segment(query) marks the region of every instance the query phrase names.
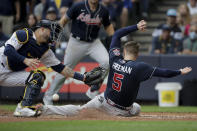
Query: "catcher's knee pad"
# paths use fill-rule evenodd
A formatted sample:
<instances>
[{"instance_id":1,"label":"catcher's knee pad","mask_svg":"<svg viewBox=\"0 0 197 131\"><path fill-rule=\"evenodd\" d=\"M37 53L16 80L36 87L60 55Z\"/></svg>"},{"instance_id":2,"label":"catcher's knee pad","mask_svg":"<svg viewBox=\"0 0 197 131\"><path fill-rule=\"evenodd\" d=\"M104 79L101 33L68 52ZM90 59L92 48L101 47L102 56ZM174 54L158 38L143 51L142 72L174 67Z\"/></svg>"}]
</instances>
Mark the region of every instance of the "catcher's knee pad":
<instances>
[{"instance_id":1,"label":"catcher's knee pad","mask_svg":"<svg viewBox=\"0 0 197 131\"><path fill-rule=\"evenodd\" d=\"M30 106L34 103L36 98L40 93L41 88L44 83L45 78L46 78L43 72L38 70L36 71L32 71L28 77L26 81L26 86L22 102L21 103L22 106Z\"/></svg>"}]
</instances>

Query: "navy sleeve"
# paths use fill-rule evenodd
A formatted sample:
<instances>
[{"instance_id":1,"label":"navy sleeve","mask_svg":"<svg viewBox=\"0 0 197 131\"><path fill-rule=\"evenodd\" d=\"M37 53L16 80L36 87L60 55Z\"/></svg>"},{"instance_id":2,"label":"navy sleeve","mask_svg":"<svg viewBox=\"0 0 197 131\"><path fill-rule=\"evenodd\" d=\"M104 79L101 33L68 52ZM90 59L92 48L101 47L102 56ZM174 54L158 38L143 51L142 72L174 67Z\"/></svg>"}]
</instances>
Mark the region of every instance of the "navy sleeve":
<instances>
[{"instance_id":1,"label":"navy sleeve","mask_svg":"<svg viewBox=\"0 0 197 131\"><path fill-rule=\"evenodd\" d=\"M115 32L112 38L112 43L111 41L110 49L112 49L116 47L119 48L121 47L121 43L120 38L129 34L130 33L138 30L137 25L132 25L134 26L130 26L123 28L120 29Z\"/></svg>"},{"instance_id":2,"label":"navy sleeve","mask_svg":"<svg viewBox=\"0 0 197 131\"><path fill-rule=\"evenodd\" d=\"M151 78L153 74L154 70L154 69L155 68L150 65L146 63L142 62L140 62L136 67L138 71L137 75L138 77L136 78L140 81L144 81Z\"/></svg>"},{"instance_id":3,"label":"navy sleeve","mask_svg":"<svg viewBox=\"0 0 197 131\"><path fill-rule=\"evenodd\" d=\"M115 32L112 38L112 41L110 47L109 55L110 61L109 59L110 63L116 59L117 58L121 58L122 60L122 56L120 52L121 44L121 37L128 35L128 34L137 30L138 30L137 25L132 25L134 26L130 26L123 28L120 29Z\"/></svg>"},{"instance_id":4,"label":"navy sleeve","mask_svg":"<svg viewBox=\"0 0 197 131\"><path fill-rule=\"evenodd\" d=\"M21 55L16 51L14 47L8 44L5 46L4 55L6 55L8 58L9 59L13 61L19 62L23 62L25 58L25 57Z\"/></svg>"},{"instance_id":5,"label":"navy sleeve","mask_svg":"<svg viewBox=\"0 0 197 131\"><path fill-rule=\"evenodd\" d=\"M65 64L64 66L61 62L60 64L53 66L50 67L55 71L59 73L61 73L65 67Z\"/></svg>"},{"instance_id":6,"label":"navy sleeve","mask_svg":"<svg viewBox=\"0 0 197 131\"><path fill-rule=\"evenodd\" d=\"M16 37L17 39L20 44L24 44L28 42L29 38L28 30L25 28L26 29L16 31Z\"/></svg>"},{"instance_id":7,"label":"navy sleeve","mask_svg":"<svg viewBox=\"0 0 197 131\"><path fill-rule=\"evenodd\" d=\"M155 68L155 70L153 74L153 76L161 77L165 77L168 78L176 76L181 74L181 71L177 70L172 70L161 68L157 68L159 67Z\"/></svg>"},{"instance_id":8,"label":"navy sleeve","mask_svg":"<svg viewBox=\"0 0 197 131\"><path fill-rule=\"evenodd\" d=\"M110 19L109 12L106 8L104 11L105 11L103 19L103 23L102 23L104 26L105 27L109 26L111 24Z\"/></svg>"},{"instance_id":9,"label":"navy sleeve","mask_svg":"<svg viewBox=\"0 0 197 131\"><path fill-rule=\"evenodd\" d=\"M66 14L69 19L75 19L76 18L78 14L77 13L76 14L78 7L79 9L78 4L75 4L70 7L72 8L69 8Z\"/></svg>"}]
</instances>

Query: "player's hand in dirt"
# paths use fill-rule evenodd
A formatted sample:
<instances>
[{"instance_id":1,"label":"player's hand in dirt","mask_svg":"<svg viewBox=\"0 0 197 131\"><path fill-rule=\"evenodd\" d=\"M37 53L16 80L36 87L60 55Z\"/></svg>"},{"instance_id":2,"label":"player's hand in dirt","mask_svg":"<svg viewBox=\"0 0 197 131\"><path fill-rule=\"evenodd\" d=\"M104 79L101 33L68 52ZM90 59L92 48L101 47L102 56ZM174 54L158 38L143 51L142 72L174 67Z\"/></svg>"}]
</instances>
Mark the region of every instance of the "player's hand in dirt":
<instances>
[{"instance_id":1,"label":"player's hand in dirt","mask_svg":"<svg viewBox=\"0 0 197 131\"><path fill-rule=\"evenodd\" d=\"M190 67L186 67L182 69L180 69L182 75L186 74L192 71L192 68Z\"/></svg>"},{"instance_id":2,"label":"player's hand in dirt","mask_svg":"<svg viewBox=\"0 0 197 131\"><path fill-rule=\"evenodd\" d=\"M147 25L146 21L142 20L137 24L137 28L141 31L145 31L147 26Z\"/></svg>"},{"instance_id":3,"label":"player's hand in dirt","mask_svg":"<svg viewBox=\"0 0 197 131\"><path fill-rule=\"evenodd\" d=\"M40 62L38 59L29 58L25 58L24 60L24 64L25 64L32 69L36 69L38 66Z\"/></svg>"}]
</instances>

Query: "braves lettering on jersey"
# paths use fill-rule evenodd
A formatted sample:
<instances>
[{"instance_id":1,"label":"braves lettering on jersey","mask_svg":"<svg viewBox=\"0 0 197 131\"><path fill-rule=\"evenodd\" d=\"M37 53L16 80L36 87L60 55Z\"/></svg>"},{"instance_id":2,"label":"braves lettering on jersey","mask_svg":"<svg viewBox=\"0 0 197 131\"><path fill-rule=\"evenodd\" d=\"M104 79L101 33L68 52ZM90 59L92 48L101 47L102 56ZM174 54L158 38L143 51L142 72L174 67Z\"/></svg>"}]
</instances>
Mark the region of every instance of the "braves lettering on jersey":
<instances>
[{"instance_id":1,"label":"braves lettering on jersey","mask_svg":"<svg viewBox=\"0 0 197 131\"><path fill-rule=\"evenodd\" d=\"M91 41L97 38L98 36L99 28L100 30L101 25L105 25L103 26L106 27L110 25L109 14L108 10L102 5L99 3L96 10L93 12L91 11L87 0L86 1L77 3L72 6L67 12L66 16L73 21L72 22L71 32L73 35L78 37L86 41Z\"/></svg>"}]
</instances>

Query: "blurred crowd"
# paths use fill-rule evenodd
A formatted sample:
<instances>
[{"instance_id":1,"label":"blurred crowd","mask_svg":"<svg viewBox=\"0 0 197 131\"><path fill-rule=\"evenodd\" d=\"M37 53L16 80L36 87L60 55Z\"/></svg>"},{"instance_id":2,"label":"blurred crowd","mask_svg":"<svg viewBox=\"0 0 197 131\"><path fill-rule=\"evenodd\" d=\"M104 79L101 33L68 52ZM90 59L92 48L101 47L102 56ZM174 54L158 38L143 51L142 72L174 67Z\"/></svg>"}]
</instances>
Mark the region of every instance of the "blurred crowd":
<instances>
[{"instance_id":1,"label":"blurred crowd","mask_svg":"<svg viewBox=\"0 0 197 131\"><path fill-rule=\"evenodd\" d=\"M187 0L185 4L181 4L176 8L178 9L169 9L166 14L167 19L165 23L159 25L154 31L152 35L152 48L151 53L154 54L181 54L196 55L197 53L197 0Z\"/></svg>"},{"instance_id":2,"label":"blurred crowd","mask_svg":"<svg viewBox=\"0 0 197 131\"><path fill-rule=\"evenodd\" d=\"M61 18L64 15L68 8L70 8L73 4L77 2L83 1L85 0L1 0L0 7L0 41L2 42L8 39L8 35L9 37L15 30L20 29L26 27L33 27L38 21L42 19L57 20ZM98 0L109 10L110 16L110 18L115 28L118 28L123 27L129 24L130 24L130 22L129 17L133 22L138 21L143 18L143 19L147 19L148 17L149 11L148 13L149 5L149 0ZM70 32L66 32L68 38ZM69 31L69 27L64 27L67 28ZM136 16L137 17L132 17L132 16Z\"/></svg>"},{"instance_id":3,"label":"blurred crowd","mask_svg":"<svg viewBox=\"0 0 197 131\"><path fill-rule=\"evenodd\" d=\"M151 54L197 54L197 0L185 0L185 4L182 4L177 7L177 9L169 9L166 13L166 22L161 24L153 31L152 37L152 47ZM71 7L74 3L79 2L84 0L1 0L0 7L0 43L4 43L15 30L20 29L27 27L32 28L40 19L48 19L53 21L58 20L66 13L67 9ZM115 29L127 26L137 22L141 19L148 20L150 13L150 9L151 3L154 3L154 0L99 0L109 11L111 20L115 28ZM67 41L69 36L70 23L65 28L65 36L64 40ZM100 37L104 44L106 36L101 29Z\"/></svg>"}]
</instances>

